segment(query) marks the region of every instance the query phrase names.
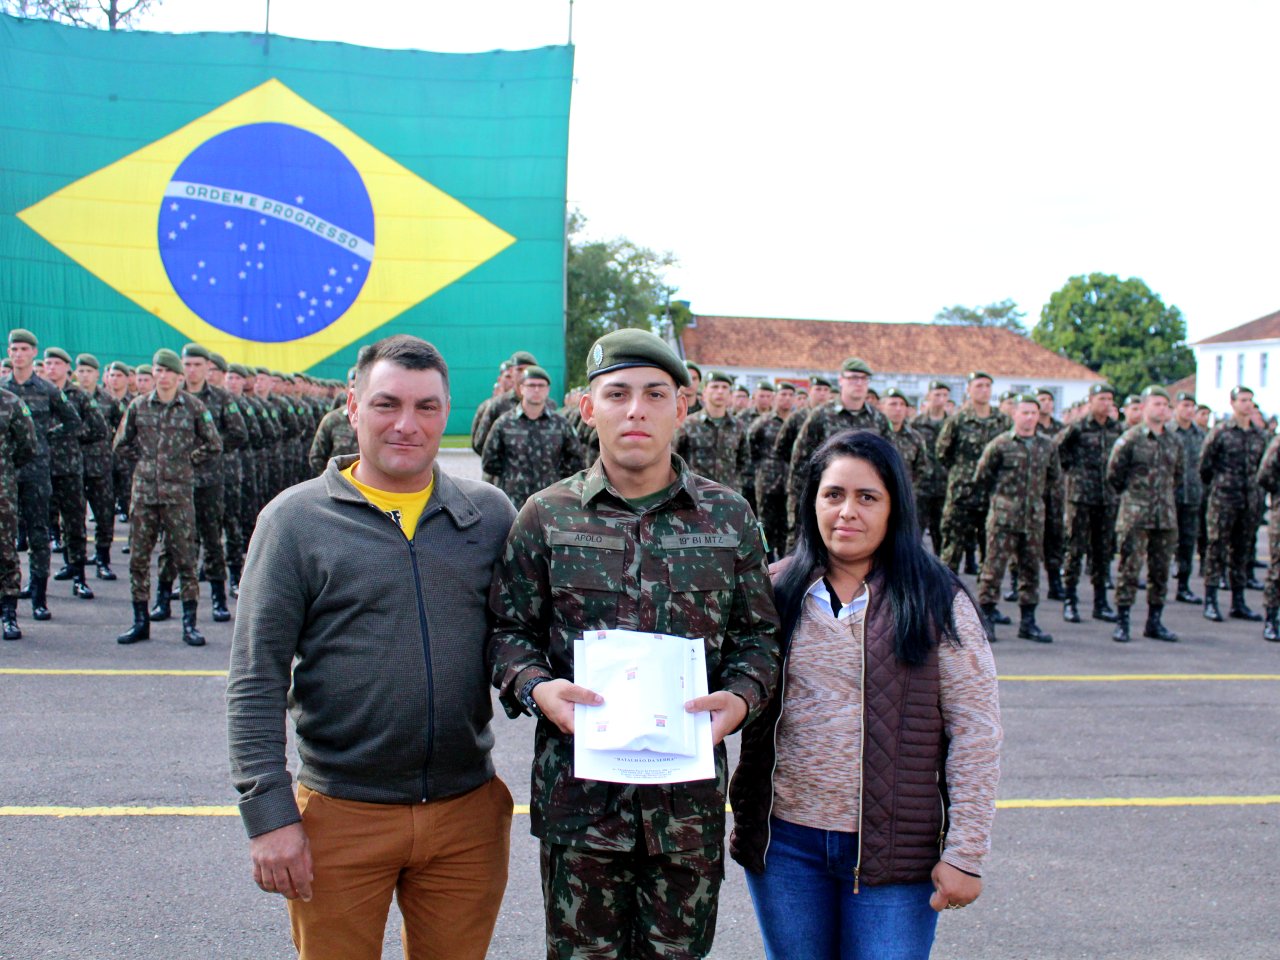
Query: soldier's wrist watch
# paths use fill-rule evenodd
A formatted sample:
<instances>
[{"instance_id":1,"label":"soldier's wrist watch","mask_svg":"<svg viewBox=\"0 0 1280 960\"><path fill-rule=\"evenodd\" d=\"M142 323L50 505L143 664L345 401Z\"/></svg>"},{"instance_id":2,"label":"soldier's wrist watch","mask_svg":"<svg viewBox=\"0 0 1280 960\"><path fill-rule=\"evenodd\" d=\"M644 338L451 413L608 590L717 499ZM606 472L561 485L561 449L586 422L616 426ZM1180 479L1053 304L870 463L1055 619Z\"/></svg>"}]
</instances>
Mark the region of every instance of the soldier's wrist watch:
<instances>
[{"instance_id":1,"label":"soldier's wrist watch","mask_svg":"<svg viewBox=\"0 0 1280 960\"><path fill-rule=\"evenodd\" d=\"M518 699L534 718L541 720L546 718L533 697L533 691L536 686L551 679L545 676L536 676L523 683L517 695Z\"/></svg>"}]
</instances>

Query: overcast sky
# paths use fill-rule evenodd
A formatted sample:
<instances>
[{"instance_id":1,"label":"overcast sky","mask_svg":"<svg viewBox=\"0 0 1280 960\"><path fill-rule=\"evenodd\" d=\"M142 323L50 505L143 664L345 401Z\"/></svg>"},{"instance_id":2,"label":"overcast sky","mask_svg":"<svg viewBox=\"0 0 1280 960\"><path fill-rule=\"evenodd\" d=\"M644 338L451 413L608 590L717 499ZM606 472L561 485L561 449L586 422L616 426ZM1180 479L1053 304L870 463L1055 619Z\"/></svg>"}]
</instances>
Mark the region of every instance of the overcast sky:
<instances>
[{"instance_id":1,"label":"overcast sky","mask_svg":"<svg viewBox=\"0 0 1280 960\"><path fill-rule=\"evenodd\" d=\"M622 235L680 258L671 277L700 314L927 322L941 306L1015 299L1034 322L1049 295L1072 275L1096 271L1139 277L1186 315L1192 341L1280 309L1280 130L1275 62L1280 6L1275 0L1007 2L758 2L743 0L577 0L573 7L577 81L572 106L568 199L587 215L594 236ZM298 37L440 51L530 48L567 41L568 0L272 0L271 32ZM168 0L139 27L173 32L262 30L265 0Z\"/></svg>"}]
</instances>

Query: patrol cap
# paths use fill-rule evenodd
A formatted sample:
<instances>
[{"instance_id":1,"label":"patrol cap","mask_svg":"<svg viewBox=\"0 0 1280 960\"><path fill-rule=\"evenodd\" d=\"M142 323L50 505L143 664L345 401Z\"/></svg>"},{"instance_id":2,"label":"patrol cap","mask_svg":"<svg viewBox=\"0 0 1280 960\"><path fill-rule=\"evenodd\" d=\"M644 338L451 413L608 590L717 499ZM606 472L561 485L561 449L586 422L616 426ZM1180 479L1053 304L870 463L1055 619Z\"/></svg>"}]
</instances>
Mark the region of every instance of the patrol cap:
<instances>
[{"instance_id":1,"label":"patrol cap","mask_svg":"<svg viewBox=\"0 0 1280 960\"><path fill-rule=\"evenodd\" d=\"M156 368L164 368L179 374L183 374L184 370L181 359L175 351L167 348L162 348L153 354L152 365Z\"/></svg>"},{"instance_id":2,"label":"patrol cap","mask_svg":"<svg viewBox=\"0 0 1280 960\"><path fill-rule=\"evenodd\" d=\"M1054 397L1055 395L1054 391L1050 388L1046 386L1042 386L1036 390L1035 394L1037 397L1044 396Z\"/></svg>"},{"instance_id":3,"label":"patrol cap","mask_svg":"<svg viewBox=\"0 0 1280 960\"><path fill-rule=\"evenodd\" d=\"M101 367L99 360L94 355L87 353L82 353L76 356L75 361L75 366L87 366L99 371Z\"/></svg>"},{"instance_id":4,"label":"patrol cap","mask_svg":"<svg viewBox=\"0 0 1280 960\"><path fill-rule=\"evenodd\" d=\"M1240 385L1233 388L1230 392L1230 400L1233 401L1237 399L1240 394L1247 393L1252 396L1254 392L1252 389L1242 385Z\"/></svg>"},{"instance_id":5,"label":"patrol cap","mask_svg":"<svg viewBox=\"0 0 1280 960\"><path fill-rule=\"evenodd\" d=\"M1176 395L1176 401L1188 401L1195 402L1195 397L1193 393L1186 391L1179 391Z\"/></svg>"},{"instance_id":6,"label":"patrol cap","mask_svg":"<svg viewBox=\"0 0 1280 960\"><path fill-rule=\"evenodd\" d=\"M977 379L985 379L993 382L993 378L990 374L980 370L975 370L970 372L967 379L970 383Z\"/></svg>"},{"instance_id":7,"label":"patrol cap","mask_svg":"<svg viewBox=\"0 0 1280 960\"><path fill-rule=\"evenodd\" d=\"M550 384L551 378L545 369L537 365L531 365L524 371L524 377L525 381L532 379L538 379Z\"/></svg>"},{"instance_id":8,"label":"patrol cap","mask_svg":"<svg viewBox=\"0 0 1280 960\"><path fill-rule=\"evenodd\" d=\"M883 399L898 398L909 404L909 400L902 391L895 387L886 389L883 395Z\"/></svg>"},{"instance_id":9,"label":"patrol cap","mask_svg":"<svg viewBox=\"0 0 1280 960\"><path fill-rule=\"evenodd\" d=\"M731 376L727 372L717 370L711 372L708 383L722 382L732 386L734 382Z\"/></svg>"},{"instance_id":10,"label":"patrol cap","mask_svg":"<svg viewBox=\"0 0 1280 960\"><path fill-rule=\"evenodd\" d=\"M693 384L685 365L666 342L651 332L634 328L628 328L611 332L598 339L588 353L587 364L587 375L589 381L602 374L621 369L637 367L655 367L669 374L677 385L688 387Z\"/></svg>"},{"instance_id":11,"label":"patrol cap","mask_svg":"<svg viewBox=\"0 0 1280 960\"><path fill-rule=\"evenodd\" d=\"M932 380L928 386L928 390L942 389L945 390L950 391L950 386L942 380Z\"/></svg>"},{"instance_id":12,"label":"patrol cap","mask_svg":"<svg viewBox=\"0 0 1280 960\"><path fill-rule=\"evenodd\" d=\"M224 373L229 371L229 365L226 359L220 354L211 351L209 358L215 367Z\"/></svg>"},{"instance_id":13,"label":"patrol cap","mask_svg":"<svg viewBox=\"0 0 1280 960\"><path fill-rule=\"evenodd\" d=\"M1026 393L1014 393L1010 391L1007 396L1019 404L1034 404L1039 408L1038 394Z\"/></svg>"},{"instance_id":14,"label":"patrol cap","mask_svg":"<svg viewBox=\"0 0 1280 960\"><path fill-rule=\"evenodd\" d=\"M1169 394L1164 387L1157 385L1150 385L1143 389L1141 396L1144 397L1160 396L1167 400L1171 399Z\"/></svg>"},{"instance_id":15,"label":"patrol cap","mask_svg":"<svg viewBox=\"0 0 1280 960\"><path fill-rule=\"evenodd\" d=\"M61 360L69 365L72 363L72 358L68 352L60 347L48 347L45 351L45 359L55 358Z\"/></svg>"},{"instance_id":16,"label":"patrol cap","mask_svg":"<svg viewBox=\"0 0 1280 960\"><path fill-rule=\"evenodd\" d=\"M1115 392L1114 388L1106 383L1095 383L1090 386L1088 392L1088 396L1092 397L1102 394L1109 394L1114 396Z\"/></svg>"},{"instance_id":17,"label":"patrol cap","mask_svg":"<svg viewBox=\"0 0 1280 960\"><path fill-rule=\"evenodd\" d=\"M528 351L517 351L511 356L509 363L515 366L534 366L539 363L534 356Z\"/></svg>"},{"instance_id":18,"label":"patrol cap","mask_svg":"<svg viewBox=\"0 0 1280 960\"><path fill-rule=\"evenodd\" d=\"M873 372L869 364L861 358L851 357L845 360L841 367L841 372L856 372L871 376Z\"/></svg>"},{"instance_id":19,"label":"patrol cap","mask_svg":"<svg viewBox=\"0 0 1280 960\"><path fill-rule=\"evenodd\" d=\"M14 328L9 332L8 339L8 344L24 343L34 347L38 346L38 341L34 333L24 328Z\"/></svg>"},{"instance_id":20,"label":"patrol cap","mask_svg":"<svg viewBox=\"0 0 1280 960\"><path fill-rule=\"evenodd\" d=\"M121 361L116 360L109 363L107 369L109 371L116 371L126 375L127 376L132 372L128 365Z\"/></svg>"},{"instance_id":21,"label":"patrol cap","mask_svg":"<svg viewBox=\"0 0 1280 960\"><path fill-rule=\"evenodd\" d=\"M1124 405L1127 406L1136 403L1141 403L1142 397L1136 394L1129 394L1124 401Z\"/></svg>"},{"instance_id":22,"label":"patrol cap","mask_svg":"<svg viewBox=\"0 0 1280 960\"><path fill-rule=\"evenodd\" d=\"M824 386L830 389L834 389L834 386L829 377L815 375L810 378L810 387Z\"/></svg>"},{"instance_id":23,"label":"patrol cap","mask_svg":"<svg viewBox=\"0 0 1280 960\"><path fill-rule=\"evenodd\" d=\"M136 374L149 376L153 375L153 368L151 364L140 364L135 369Z\"/></svg>"},{"instance_id":24,"label":"patrol cap","mask_svg":"<svg viewBox=\"0 0 1280 960\"><path fill-rule=\"evenodd\" d=\"M187 343L182 347L181 354L181 358L197 358L207 360L211 360L211 355L209 350L205 347L196 343Z\"/></svg>"}]
</instances>

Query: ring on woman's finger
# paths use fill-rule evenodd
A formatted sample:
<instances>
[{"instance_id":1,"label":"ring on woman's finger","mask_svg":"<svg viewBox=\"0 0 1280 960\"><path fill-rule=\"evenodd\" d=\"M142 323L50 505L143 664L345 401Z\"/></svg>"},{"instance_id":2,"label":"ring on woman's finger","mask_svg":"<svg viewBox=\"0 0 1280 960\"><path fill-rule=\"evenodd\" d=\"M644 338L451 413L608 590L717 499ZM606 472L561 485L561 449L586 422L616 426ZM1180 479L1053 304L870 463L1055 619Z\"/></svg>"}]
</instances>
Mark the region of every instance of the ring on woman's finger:
<instances>
[{"instance_id":1,"label":"ring on woman's finger","mask_svg":"<svg viewBox=\"0 0 1280 960\"><path fill-rule=\"evenodd\" d=\"M946 909L951 910L961 909L965 904L953 903L947 905Z\"/></svg>"}]
</instances>

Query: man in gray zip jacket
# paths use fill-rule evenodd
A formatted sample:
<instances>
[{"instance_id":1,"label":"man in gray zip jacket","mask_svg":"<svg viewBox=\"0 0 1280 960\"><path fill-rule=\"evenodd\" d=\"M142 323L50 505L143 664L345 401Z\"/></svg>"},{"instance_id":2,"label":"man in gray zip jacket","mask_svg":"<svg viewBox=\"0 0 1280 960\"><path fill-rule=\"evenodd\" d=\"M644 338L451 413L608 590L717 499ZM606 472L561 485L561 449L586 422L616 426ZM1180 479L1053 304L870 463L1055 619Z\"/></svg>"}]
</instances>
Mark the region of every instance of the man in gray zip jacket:
<instances>
[{"instance_id":1,"label":"man in gray zip jacket","mask_svg":"<svg viewBox=\"0 0 1280 960\"><path fill-rule=\"evenodd\" d=\"M394 891L404 918L406 957L483 958L487 950L506 883L512 800L492 766L491 704L484 665L488 588L515 512L505 495L488 484L448 476L434 463L449 413L448 368L434 346L400 334L361 350L349 410L361 453L332 460L323 475L283 491L261 514L243 570L227 693L231 766L259 887L287 897L295 944L302 958L381 958L386 915ZM286 764L286 705L295 720L300 761L296 799Z\"/></svg>"}]
</instances>

